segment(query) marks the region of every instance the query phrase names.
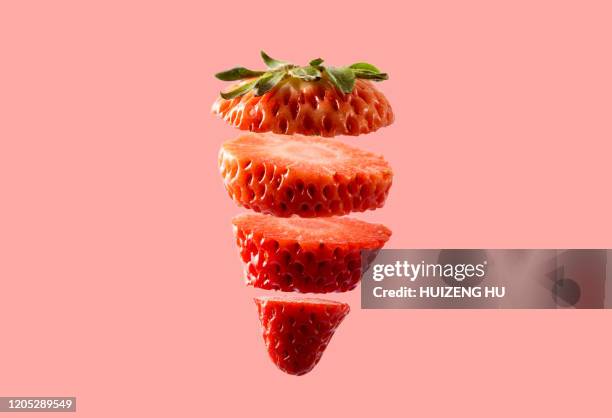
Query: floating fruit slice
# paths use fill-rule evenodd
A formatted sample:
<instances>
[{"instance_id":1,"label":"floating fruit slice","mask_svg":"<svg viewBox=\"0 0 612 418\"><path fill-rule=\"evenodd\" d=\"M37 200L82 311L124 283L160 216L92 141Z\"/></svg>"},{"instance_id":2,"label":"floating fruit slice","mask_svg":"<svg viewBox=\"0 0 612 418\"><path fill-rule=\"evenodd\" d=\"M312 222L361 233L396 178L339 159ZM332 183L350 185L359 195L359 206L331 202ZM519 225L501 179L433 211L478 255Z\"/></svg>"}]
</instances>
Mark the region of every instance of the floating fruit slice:
<instances>
[{"instance_id":1,"label":"floating fruit slice","mask_svg":"<svg viewBox=\"0 0 612 418\"><path fill-rule=\"evenodd\" d=\"M242 206L256 211L284 217L297 214L303 217L315 217L340 215L383 207L392 183L392 170L383 157L345 144L340 141L318 137L292 136L247 133L223 143L219 155L219 166L227 191L234 201Z\"/></svg>"},{"instance_id":2,"label":"floating fruit slice","mask_svg":"<svg viewBox=\"0 0 612 418\"><path fill-rule=\"evenodd\" d=\"M311 293L343 292L353 289L361 278L363 269L390 237L392 232L385 226L342 217L316 218L282 218L258 214L242 214L233 219L234 231L242 260L245 264L245 279L248 285L265 289Z\"/></svg>"},{"instance_id":3,"label":"floating fruit slice","mask_svg":"<svg viewBox=\"0 0 612 418\"><path fill-rule=\"evenodd\" d=\"M277 297L259 297L255 299L263 331L263 337L269 356L279 369L289 374L302 375L311 371L320 359L336 329L349 312L349 306L343 303L318 299L293 299Z\"/></svg>"},{"instance_id":4,"label":"floating fruit slice","mask_svg":"<svg viewBox=\"0 0 612 418\"><path fill-rule=\"evenodd\" d=\"M336 68L322 65L322 60L313 60L308 66L300 67L286 62L274 60L262 53L268 67L267 71L254 71L239 67L217 74L217 78L227 81L243 80L219 97L213 106L213 111L234 127L255 132L272 132L282 134L300 134L326 136L367 134L392 123L394 119L393 111L387 99L370 81L382 81L388 78L387 74L381 72L373 65L366 63L357 63L347 67Z\"/></svg>"}]
</instances>

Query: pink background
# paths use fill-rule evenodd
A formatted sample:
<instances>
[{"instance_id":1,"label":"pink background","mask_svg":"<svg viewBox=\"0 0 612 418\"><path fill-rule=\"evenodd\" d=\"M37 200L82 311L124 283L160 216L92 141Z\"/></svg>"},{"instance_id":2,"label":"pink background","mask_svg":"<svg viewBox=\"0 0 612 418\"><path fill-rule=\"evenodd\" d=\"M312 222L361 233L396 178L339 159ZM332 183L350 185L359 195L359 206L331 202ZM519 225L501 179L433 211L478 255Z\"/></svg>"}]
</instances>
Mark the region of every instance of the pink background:
<instances>
[{"instance_id":1,"label":"pink background","mask_svg":"<svg viewBox=\"0 0 612 418\"><path fill-rule=\"evenodd\" d=\"M209 114L210 105L224 84L212 78L214 72L236 65L260 66L258 52L262 47L273 56L302 63L319 56L339 65L366 59L390 73L392 79L380 85L398 116L395 124L370 136L348 139L351 143L385 154L397 173L386 208L359 217L385 223L395 232L389 247L612 247L610 160L612 132L612 10L608 1L531 1L317 2L250 2L2 1L0 9L0 395L78 396L79 417L245 416L292 417L367 415L438 416L610 416L611 311L360 311L359 291L331 297L350 302L352 309L315 371L299 379L279 372L266 357L252 298L257 292L244 286L230 227L230 218L241 211L227 198L215 166L219 144L237 133Z\"/></svg>"}]
</instances>

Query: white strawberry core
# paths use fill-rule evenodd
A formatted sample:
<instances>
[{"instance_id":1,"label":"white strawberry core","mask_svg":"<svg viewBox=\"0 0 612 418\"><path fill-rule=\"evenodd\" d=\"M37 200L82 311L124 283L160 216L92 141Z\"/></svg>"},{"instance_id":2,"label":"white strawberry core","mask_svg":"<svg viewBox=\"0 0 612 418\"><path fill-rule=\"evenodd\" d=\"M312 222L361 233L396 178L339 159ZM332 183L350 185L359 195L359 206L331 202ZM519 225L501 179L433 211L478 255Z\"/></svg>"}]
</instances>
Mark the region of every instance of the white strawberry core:
<instances>
[{"instance_id":1,"label":"white strawberry core","mask_svg":"<svg viewBox=\"0 0 612 418\"><path fill-rule=\"evenodd\" d=\"M313 143L306 147L300 143L295 143L288 141L284 141L274 148L274 151L276 155L290 159L298 159L302 161L317 163L321 163L323 161L334 161L338 159L338 153L330 149L323 144Z\"/></svg>"}]
</instances>

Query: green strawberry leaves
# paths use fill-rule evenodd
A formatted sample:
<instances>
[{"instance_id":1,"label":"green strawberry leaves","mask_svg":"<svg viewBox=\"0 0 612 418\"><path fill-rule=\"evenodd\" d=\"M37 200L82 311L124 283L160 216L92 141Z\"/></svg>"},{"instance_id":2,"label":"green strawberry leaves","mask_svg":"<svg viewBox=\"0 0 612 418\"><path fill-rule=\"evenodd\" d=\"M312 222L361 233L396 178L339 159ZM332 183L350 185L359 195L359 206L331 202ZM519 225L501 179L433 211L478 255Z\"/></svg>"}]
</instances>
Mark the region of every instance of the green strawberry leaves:
<instances>
[{"instance_id":1,"label":"green strawberry leaves","mask_svg":"<svg viewBox=\"0 0 612 418\"><path fill-rule=\"evenodd\" d=\"M215 74L215 77L223 81L232 81L239 80L247 78L256 77L263 75L265 73L262 71L255 71L242 67L235 67L235 68Z\"/></svg>"},{"instance_id":2,"label":"green strawberry leaves","mask_svg":"<svg viewBox=\"0 0 612 418\"><path fill-rule=\"evenodd\" d=\"M221 92L220 95L222 98L227 100L236 98L245 94L254 88L258 81L258 79L254 80L244 84L242 84L235 88L227 92Z\"/></svg>"},{"instance_id":3,"label":"green strawberry leaves","mask_svg":"<svg viewBox=\"0 0 612 418\"><path fill-rule=\"evenodd\" d=\"M354 70L359 70L371 72L376 73L380 73L380 71L378 68L371 64L363 62L359 62L352 65L348 67Z\"/></svg>"},{"instance_id":4,"label":"green strawberry leaves","mask_svg":"<svg viewBox=\"0 0 612 418\"><path fill-rule=\"evenodd\" d=\"M314 81L320 79L322 75L321 71L313 66L306 67L297 67L289 70L289 74L293 77L299 78L306 81Z\"/></svg>"},{"instance_id":5,"label":"green strawberry leaves","mask_svg":"<svg viewBox=\"0 0 612 418\"><path fill-rule=\"evenodd\" d=\"M260 96L271 90L273 88L287 75L283 72L269 72L264 75L258 79L254 87L256 96Z\"/></svg>"},{"instance_id":6,"label":"green strawberry leaves","mask_svg":"<svg viewBox=\"0 0 612 418\"><path fill-rule=\"evenodd\" d=\"M388 75L382 72L374 65L364 62L358 62L347 67L322 66L324 60L320 58L312 59L307 66L301 67L285 61L274 59L261 50L261 56L268 69L267 71L256 71L241 67L237 67L215 74L215 77L223 81L231 81L253 79L241 84L229 91L220 93L224 99L232 99L243 95L252 90L256 96L260 96L271 90L286 78L295 78L310 82L317 81L324 78L330 81L337 89L346 94L352 93L357 78L366 79L379 82L388 79Z\"/></svg>"},{"instance_id":7,"label":"green strawberry leaves","mask_svg":"<svg viewBox=\"0 0 612 418\"><path fill-rule=\"evenodd\" d=\"M348 93L352 92L356 79L356 75L354 71L349 67L343 67L339 68L333 67L326 67L326 72L331 82L339 89L344 93Z\"/></svg>"},{"instance_id":8,"label":"green strawberry leaves","mask_svg":"<svg viewBox=\"0 0 612 418\"><path fill-rule=\"evenodd\" d=\"M363 62L352 64L349 68L354 72L357 78L370 79L374 81L380 81L387 80L389 76L385 73L382 73L378 68L371 64Z\"/></svg>"},{"instance_id":9,"label":"green strawberry leaves","mask_svg":"<svg viewBox=\"0 0 612 418\"><path fill-rule=\"evenodd\" d=\"M383 81L388 79L388 75L385 73L375 73L363 71L358 71L356 70L354 71L356 78L368 79L379 82L379 81Z\"/></svg>"},{"instance_id":10,"label":"green strawberry leaves","mask_svg":"<svg viewBox=\"0 0 612 418\"><path fill-rule=\"evenodd\" d=\"M263 51L260 52L260 53L263 60L267 67L272 70L281 68L281 67L293 65L289 63L284 61L274 59L269 56Z\"/></svg>"},{"instance_id":11,"label":"green strawberry leaves","mask_svg":"<svg viewBox=\"0 0 612 418\"><path fill-rule=\"evenodd\" d=\"M359 62L346 67L337 68L333 67L326 67L325 69L330 80L338 89L345 93L351 93L354 87L355 80L359 78L366 79L370 79L374 81L381 81L389 79L387 73L381 73L378 68L371 64L363 62Z\"/></svg>"}]
</instances>

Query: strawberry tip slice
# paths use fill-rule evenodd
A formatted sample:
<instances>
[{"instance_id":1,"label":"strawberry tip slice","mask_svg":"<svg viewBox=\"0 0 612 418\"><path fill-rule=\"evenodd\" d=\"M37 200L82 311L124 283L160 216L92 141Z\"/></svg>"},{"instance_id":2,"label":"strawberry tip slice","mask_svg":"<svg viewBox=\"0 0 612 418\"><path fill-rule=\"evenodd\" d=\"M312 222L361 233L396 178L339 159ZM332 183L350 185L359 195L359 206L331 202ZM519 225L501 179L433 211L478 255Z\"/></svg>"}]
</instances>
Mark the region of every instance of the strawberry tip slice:
<instances>
[{"instance_id":1,"label":"strawberry tip slice","mask_svg":"<svg viewBox=\"0 0 612 418\"><path fill-rule=\"evenodd\" d=\"M329 343L337 328L349 312L350 308L346 303L311 298L293 299L281 297L258 297L254 299L258 310L259 317L263 330L263 337L269 357L280 370L293 375L302 375L308 373L316 366Z\"/></svg>"}]
</instances>

